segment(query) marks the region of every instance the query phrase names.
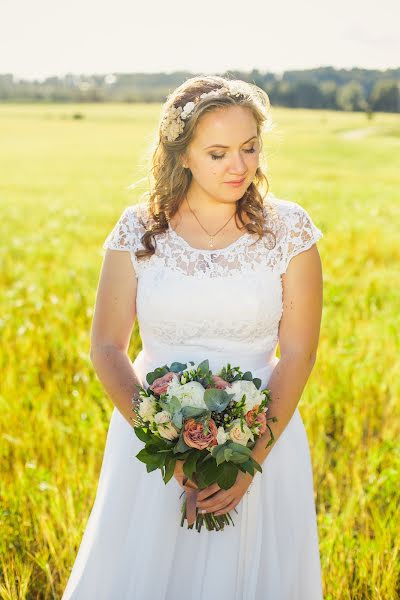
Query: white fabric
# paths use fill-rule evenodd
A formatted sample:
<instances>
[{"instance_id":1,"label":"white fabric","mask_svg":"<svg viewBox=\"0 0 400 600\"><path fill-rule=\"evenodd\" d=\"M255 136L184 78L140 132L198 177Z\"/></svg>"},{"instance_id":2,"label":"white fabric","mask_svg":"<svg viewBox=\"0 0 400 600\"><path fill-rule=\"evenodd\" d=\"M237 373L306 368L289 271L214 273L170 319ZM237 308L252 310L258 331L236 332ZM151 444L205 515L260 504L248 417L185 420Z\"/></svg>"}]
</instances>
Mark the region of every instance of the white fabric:
<instances>
[{"instance_id":1,"label":"white fabric","mask_svg":"<svg viewBox=\"0 0 400 600\"><path fill-rule=\"evenodd\" d=\"M308 600L322 600L322 585L311 459L306 431L298 408L263 464L263 473L257 473L248 491L231 514L236 526L226 526L224 531L190 530L180 526L181 487L173 477L165 486L159 470L147 473L146 466L135 457L143 445L115 406L110 422L96 496L73 568L62 600ZM146 203L126 207L102 247L129 252L137 279L137 315L143 348L133 362L134 370L142 385L147 386L144 377L149 370L176 360L200 362L208 357L211 369L216 370L228 362L261 378L263 390L279 360L276 355L279 322L282 315L282 276L293 256L309 248L323 235L304 208L293 201L278 199L270 192L263 201L267 225L276 235L275 247L270 235L261 240L248 232L224 249L195 249L172 229L156 237L156 253L148 259L138 259L134 253L140 248L146 217Z\"/></svg>"}]
</instances>

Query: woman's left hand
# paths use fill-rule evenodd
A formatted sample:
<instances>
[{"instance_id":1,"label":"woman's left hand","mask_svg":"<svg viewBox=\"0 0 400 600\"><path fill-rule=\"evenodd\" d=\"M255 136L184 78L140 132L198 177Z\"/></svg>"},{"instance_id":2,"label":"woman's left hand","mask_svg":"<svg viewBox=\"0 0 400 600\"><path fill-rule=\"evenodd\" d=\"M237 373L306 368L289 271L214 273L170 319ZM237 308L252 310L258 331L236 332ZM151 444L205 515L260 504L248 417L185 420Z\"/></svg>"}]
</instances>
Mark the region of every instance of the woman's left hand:
<instances>
[{"instance_id":1,"label":"woman's left hand","mask_svg":"<svg viewBox=\"0 0 400 600\"><path fill-rule=\"evenodd\" d=\"M216 482L198 492L197 507L200 513L203 511L208 513L212 512L214 515L218 515L226 513L235 508L245 494L253 479L253 476L246 472L239 471L235 482L232 487L227 490L220 488Z\"/></svg>"}]
</instances>

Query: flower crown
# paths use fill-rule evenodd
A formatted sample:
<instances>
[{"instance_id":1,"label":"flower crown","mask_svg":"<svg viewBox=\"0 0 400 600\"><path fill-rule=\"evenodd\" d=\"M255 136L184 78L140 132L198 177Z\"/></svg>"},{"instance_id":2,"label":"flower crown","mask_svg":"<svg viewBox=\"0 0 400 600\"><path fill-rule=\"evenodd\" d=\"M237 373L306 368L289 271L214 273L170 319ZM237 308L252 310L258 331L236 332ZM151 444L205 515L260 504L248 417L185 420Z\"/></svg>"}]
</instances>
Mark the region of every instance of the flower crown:
<instances>
[{"instance_id":1,"label":"flower crown","mask_svg":"<svg viewBox=\"0 0 400 600\"><path fill-rule=\"evenodd\" d=\"M173 141L177 139L184 129L185 125L185 121L198 103L204 98L210 96L233 96L248 95L248 90L244 88L242 83L235 81L230 81L225 85L217 89L202 94L194 99L196 101L189 101L182 108L181 106L175 107L173 104L165 113L160 124L160 129L161 135L169 141Z\"/></svg>"}]
</instances>

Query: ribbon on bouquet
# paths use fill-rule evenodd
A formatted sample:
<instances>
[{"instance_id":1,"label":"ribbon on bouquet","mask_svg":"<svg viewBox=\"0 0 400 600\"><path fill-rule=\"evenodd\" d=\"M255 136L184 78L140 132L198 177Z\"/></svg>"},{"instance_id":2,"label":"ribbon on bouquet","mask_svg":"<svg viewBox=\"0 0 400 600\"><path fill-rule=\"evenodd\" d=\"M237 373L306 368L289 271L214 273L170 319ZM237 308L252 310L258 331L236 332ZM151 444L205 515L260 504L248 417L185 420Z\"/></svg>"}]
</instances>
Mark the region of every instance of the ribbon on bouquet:
<instances>
[{"instance_id":1,"label":"ribbon on bouquet","mask_svg":"<svg viewBox=\"0 0 400 600\"><path fill-rule=\"evenodd\" d=\"M196 510L197 500L199 489L195 484L195 483L186 477L184 477L182 481L183 487L185 491L186 495L186 517L189 525L195 524L196 519Z\"/></svg>"}]
</instances>

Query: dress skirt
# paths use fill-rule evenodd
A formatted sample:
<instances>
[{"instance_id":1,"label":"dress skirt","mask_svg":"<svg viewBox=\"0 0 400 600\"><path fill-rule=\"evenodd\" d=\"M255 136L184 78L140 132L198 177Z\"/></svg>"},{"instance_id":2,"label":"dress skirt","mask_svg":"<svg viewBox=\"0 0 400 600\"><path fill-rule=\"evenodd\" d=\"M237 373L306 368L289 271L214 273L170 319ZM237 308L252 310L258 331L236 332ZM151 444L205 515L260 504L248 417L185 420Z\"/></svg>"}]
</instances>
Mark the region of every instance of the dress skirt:
<instances>
[{"instance_id":1,"label":"dress skirt","mask_svg":"<svg viewBox=\"0 0 400 600\"><path fill-rule=\"evenodd\" d=\"M145 465L134 456L144 447L130 425L115 406L109 425L96 496L62 600L256 600L319 600L323 598L312 467L307 435L298 407L262 465L263 473L257 472L250 487L231 514L235 525L226 525L223 531L208 531L204 525L200 532L180 525L181 517L182 489L174 477L165 485L159 469L148 473ZM147 372L166 361L148 361L141 351L132 364L142 386ZM253 376L262 379L261 389L266 388L270 376L279 359L275 355L268 364L252 370ZM203 360L203 356L191 356L188 360Z\"/></svg>"}]
</instances>

